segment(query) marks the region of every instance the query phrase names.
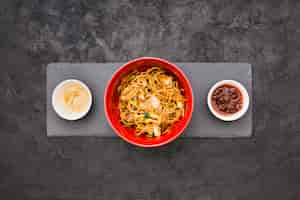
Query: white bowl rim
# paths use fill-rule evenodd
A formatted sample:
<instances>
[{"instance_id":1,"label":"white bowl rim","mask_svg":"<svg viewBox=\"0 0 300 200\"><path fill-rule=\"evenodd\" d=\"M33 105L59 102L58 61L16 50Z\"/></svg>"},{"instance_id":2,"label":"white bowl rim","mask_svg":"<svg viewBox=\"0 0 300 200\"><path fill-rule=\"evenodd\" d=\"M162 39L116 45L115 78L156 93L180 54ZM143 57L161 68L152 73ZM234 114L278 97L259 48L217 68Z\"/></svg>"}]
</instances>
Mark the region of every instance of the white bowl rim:
<instances>
[{"instance_id":1,"label":"white bowl rim","mask_svg":"<svg viewBox=\"0 0 300 200\"><path fill-rule=\"evenodd\" d=\"M249 95L245 87L239 82L235 80L222 80L217 82L216 82L210 89L207 96L207 102L209 109L214 116L224 121L234 121L240 119L247 111L249 107L249 103L250 99L249 100ZM242 109L235 113L226 115L222 115L222 114L217 112L212 106L211 98L214 90L218 87L225 84L232 85L236 87L240 90L243 97L243 102Z\"/></svg>"},{"instance_id":2,"label":"white bowl rim","mask_svg":"<svg viewBox=\"0 0 300 200\"><path fill-rule=\"evenodd\" d=\"M54 89L52 95L52 106L57 115L62 118L66 120L70 120L72 121L80 119L84 117L89 112L92 105L92 95L90 90L88 86L83 82L77 79L68 79L61 81ZM86 110L82 112L72 116L70 115L65 115L57 106L55 102L55 97L57 94L57 93L62 86L70 82L74 82L79 84L82 86L86 89L88 93L89 99L88 105Z\"/></svg>"}]
</instances>

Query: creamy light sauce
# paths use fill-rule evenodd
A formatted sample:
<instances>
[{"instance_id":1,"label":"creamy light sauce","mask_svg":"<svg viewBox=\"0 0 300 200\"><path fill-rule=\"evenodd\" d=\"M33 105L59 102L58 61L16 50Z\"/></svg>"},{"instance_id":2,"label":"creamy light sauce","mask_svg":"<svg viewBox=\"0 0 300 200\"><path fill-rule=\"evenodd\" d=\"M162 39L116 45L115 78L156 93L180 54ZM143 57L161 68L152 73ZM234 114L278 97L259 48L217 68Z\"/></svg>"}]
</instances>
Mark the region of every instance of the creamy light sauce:
<instances>
[{"instance_id":1,"label":"creamy light sauce","mask_svg":"<svg viewBox=\"0 0 300 200\"><path fill-rule=\"evenodd\" d=\"M60 93L58 97L60 102L62 102L64 108L67 112L80 113L86 111L87 108L89 104L89 94L86 88L79 84L75 82L71 82L66 84L60 89Z\"/></svg>"}]
</instances>

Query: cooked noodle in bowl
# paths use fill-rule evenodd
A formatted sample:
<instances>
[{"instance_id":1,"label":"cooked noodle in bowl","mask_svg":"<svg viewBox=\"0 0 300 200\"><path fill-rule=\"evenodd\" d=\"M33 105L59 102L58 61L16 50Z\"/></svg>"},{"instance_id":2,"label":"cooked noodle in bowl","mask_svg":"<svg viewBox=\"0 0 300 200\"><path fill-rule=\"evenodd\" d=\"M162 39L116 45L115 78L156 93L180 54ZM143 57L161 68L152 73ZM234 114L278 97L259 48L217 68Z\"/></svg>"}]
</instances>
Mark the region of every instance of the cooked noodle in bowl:
<instances>
[{"instance_id":1,"label":"cooked noodle in bowl","mask_svg":"<svg viewBox=\"0 0 300 200\"><path fill-rule=\"evenodd\" d=\"M118 86L119 98L120 122L126 127L135 128L135 135L144 135L147 137L158 137L168 133L171 125L178 121L184 116L185 110L185 98L183 94L183 89L179 87L178 82L175 77L160 67L151 67L144 71L135 71L122 78L120 85Z\"/></svg>"},{"instance_id":2,"label":"cooked noodle in bowl","mask_svg":"<svg viewBox=\"0 0 300 200\"><path fill-rule=\"evenodd\" d=\"M126 141L137 146L149 148L161 146L169 143L179 137L187 127L191 119L193 110L193 94L191 85L187 77L181 69L174 64L161 58L149 57L142 57L130 61L121 66L112 76L106 87L104 97L104 106L105 114L109 124L117 135Z\"/></svg>"}]
</instances>

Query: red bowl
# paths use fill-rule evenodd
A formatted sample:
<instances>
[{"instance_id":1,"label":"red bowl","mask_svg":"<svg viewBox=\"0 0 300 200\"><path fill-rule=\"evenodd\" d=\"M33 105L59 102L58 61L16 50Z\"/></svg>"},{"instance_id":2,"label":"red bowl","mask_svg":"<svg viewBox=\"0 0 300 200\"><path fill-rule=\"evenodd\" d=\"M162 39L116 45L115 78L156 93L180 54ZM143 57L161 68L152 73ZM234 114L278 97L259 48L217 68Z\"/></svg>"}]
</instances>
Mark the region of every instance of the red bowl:
<instances>
[{"instance_id":1,"label":"red bowl","mask_svg":"<svg viewBox=\"0 0 300 200\"><path fill-rule=\"evenodd\" d=\"M106 117L110 125L113 129L121 138L130 143L142 147L155 147L163 145L168 143L172 141L182 134L182 133L189 123L192 116L193 108L193 94L191 85L188 79L181 69L180 69L175 65L165 60L159 58L149 57L141 57L143 58L138 58L127 63L120 67L113 75L106 88L104 98L104 106ZM152 67L157 66L162 68L166 70L172 74L176 77L179 83L180 87L184 89L184 93L186 100L185 114L183 118L179 121L175 123L171 126L170 132L166 134L159 137L149 138L142 136L135 136L134 132L134 128L127 128L122 125L120 121L120 114L118 106L119 99L119 95L117 91L117 88L122 78L134 70L144 71L147 67Z\"/></svg>"}]
</instances>

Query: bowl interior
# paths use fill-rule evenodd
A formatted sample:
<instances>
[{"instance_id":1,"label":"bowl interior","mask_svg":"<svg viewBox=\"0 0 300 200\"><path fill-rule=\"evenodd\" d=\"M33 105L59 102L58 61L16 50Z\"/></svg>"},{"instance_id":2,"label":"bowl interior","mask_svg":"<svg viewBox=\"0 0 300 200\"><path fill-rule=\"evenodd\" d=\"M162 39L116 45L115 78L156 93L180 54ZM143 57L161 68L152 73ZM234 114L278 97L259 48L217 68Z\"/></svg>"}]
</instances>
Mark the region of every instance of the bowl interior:
<instances>
[{"instance_id":1,"label":"bowl interior","mask_svg":"<svg viewBox=\"0 0 300 200\"><path fill-rule=\"evenodd\" d=\"M192 89L188 80L180 69L179 69L174 65L164 60L156 58L142 58L130 62L122 66L113 76L106 89L105 98L105 108L107 117L112 127L118 135L128 142L136 145L146 147L150 147L159 146L167 143L171 141L181 134L188 124L191 118L193 109L193 98ZM119 95L117 91L117 88L122 78L130 73L135 70L143 71L150 67L154 67L155 66L160 67L164 69L176 77L180 87L184 89L184 95L186 99L185 110L185 114L183 118L179 121L173 124L169 133L156 138L148 138L144 136L135 136L134 131L135 133L135 128L127 128L122 125L120 121L120 114L118 106L119 99Z\"/></svg>"}]
</instances>

